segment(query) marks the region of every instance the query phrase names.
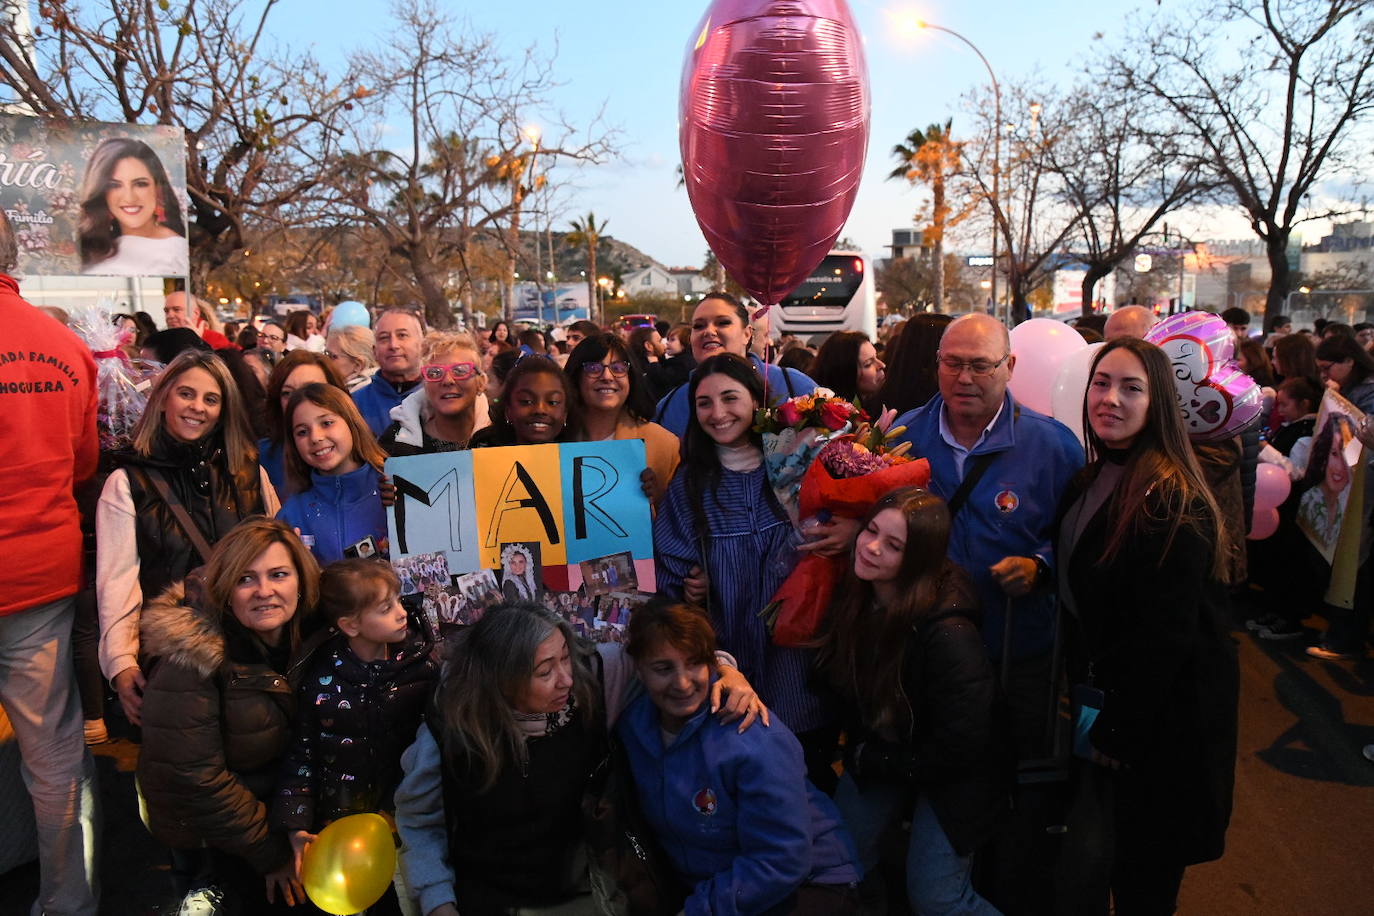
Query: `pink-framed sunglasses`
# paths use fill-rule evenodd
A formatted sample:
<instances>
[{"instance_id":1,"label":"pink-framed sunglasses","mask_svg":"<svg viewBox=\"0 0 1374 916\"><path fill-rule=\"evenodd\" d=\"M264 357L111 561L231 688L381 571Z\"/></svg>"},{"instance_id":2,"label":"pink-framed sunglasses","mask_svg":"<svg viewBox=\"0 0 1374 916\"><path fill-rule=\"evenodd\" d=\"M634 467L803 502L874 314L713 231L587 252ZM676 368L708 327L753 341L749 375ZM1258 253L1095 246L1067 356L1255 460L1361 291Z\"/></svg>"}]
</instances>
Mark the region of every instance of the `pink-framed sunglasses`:
<instances>
[{"instance_id":1,"label":"pink-framed sunglasses","mask_svg":"<svg viewBox=\"0 0 1374 916\"><path fill-rule=\"evenodd\" d=\"M443 381L450 374L455 381L465 381L474 377L479 371L477 365L471 362L459 362L448 365L431 364L422 367L422 376L426 381L435 382Z\"/></svg>"}]
</instances>

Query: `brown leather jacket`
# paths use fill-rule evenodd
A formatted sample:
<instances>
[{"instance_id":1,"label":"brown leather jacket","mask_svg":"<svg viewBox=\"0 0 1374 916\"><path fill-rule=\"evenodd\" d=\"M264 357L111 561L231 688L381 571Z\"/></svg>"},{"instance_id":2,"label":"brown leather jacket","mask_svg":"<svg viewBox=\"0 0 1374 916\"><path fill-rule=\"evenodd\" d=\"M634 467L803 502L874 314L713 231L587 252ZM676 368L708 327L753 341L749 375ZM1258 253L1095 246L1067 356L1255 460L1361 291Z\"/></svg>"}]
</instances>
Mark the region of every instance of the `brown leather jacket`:
<instances>
[{"instance_id":1,"label":"brown leather jacket","mask_svg":"<svg viewBox=\"0 0 1374 916\"><path fill-rule=\"evenodd\" d=\"M145 692L142 715L144 740L137 769L138 784L147 804L148 825L155 838L173 848L213 847L244 859L260 873L272 872L292 858L285 835L270 831L266 805L274 789L282 757L290 739L295 703L286 672L277 670L251 640L226 633L223 622L202 608L196 579L174 585L143 608L140 626L143 650L155 659Z\"/></svg>"}]
</instances>

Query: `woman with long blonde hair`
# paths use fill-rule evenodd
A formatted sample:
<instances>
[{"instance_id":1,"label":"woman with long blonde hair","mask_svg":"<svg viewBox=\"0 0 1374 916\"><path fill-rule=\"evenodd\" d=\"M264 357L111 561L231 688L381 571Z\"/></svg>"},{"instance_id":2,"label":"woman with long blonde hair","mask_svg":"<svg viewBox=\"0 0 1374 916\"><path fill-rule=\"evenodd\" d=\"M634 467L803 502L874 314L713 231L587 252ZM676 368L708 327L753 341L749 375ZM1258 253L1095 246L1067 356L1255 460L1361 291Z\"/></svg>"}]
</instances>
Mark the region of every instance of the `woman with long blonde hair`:
<instances>
[{"instance_id":1,"label":"woman with long blonde hair","mask_svg":"<svg viewBox=\"0 0 1374 916\"><path fill-rule=\"evenodd\" d=\"M247 516L276 512L280 506L274 488L261 469L239 391L223 361L213 353L191 349L174 358L155 384L129 450L113 456L119 467L108 477L96 509L97 561L96 582L101 634L99 652L102 671L112 683L131 722L139 723L140 692L145 682L140 662L139 611L142 603L208 560L209 547Z\"/></svg>"}]
</instances>

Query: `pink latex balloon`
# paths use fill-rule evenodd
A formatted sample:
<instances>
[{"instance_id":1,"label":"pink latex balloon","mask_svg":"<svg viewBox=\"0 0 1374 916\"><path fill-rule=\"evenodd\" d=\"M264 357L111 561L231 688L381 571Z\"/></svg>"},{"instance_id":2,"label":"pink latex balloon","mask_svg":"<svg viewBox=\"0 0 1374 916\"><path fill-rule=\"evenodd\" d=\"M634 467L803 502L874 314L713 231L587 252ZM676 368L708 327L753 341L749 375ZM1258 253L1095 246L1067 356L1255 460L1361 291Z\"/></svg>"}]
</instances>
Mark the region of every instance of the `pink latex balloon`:
<instances>
[{"instance_id":1,"label":"pink latex balloon","mask_svg":"<svg viewBox=\"0 0 1374 916\"><path fill-rule=\"evenodd\" d=\"M1222 318L1209 313L1191 312L1166 318L1148 332L1145 339L1159 346L1172 361L1177 398L1189 436L1196 441L1216 441L1236 435L1259 417L1264 407L1260 387L1233 362L1234 338Z\"/></svg>"},{"instance_id":2,"label":"pink latex balloon","mask_svg":"<svg viewBox=\"0 0 1374 916\"><path fill-rule=\"evenodd\" d=\"M863 168L869 129L870 94L861 38L845 0L715 0L708 9L687 52L680 89L680 144L687 193L706 240L728 273L762 304L774 305L806 279L828 252L849 217Z\"/></svg>"},{"instance_id":3,"label":"pink latex balloon","mask_svg":"<svg viewBox=\"0 0 1374 916\"><path fill-rule=\"evenodd\" d=\"M1253 502L1256 514L1262 509L1274 509L1281 505L1291 492L1291 482L1287 473L1276 465L1261 462L1256 469L1256 478Z\"/></svg>"},{"instance_id":4,"label":"pink latex balloon","mask_svg":"<svg viewBox=\"0 0 1374 916\"><path fill-rule=\"evenodd\" d=\"M1106 344L1099 341L1074 351L1061 361L1050 394L1053 417L1072 430L1082 445L1085 441L1083 422L1084 403L1089 377L1089 370L1098 350Z\"/></svg>"},{"instance_id":5,"label":"pink latex balloon","mask_svg":"<svg viewBox=\"0 0 1374 916\"><path fill-rule=\"evenodd\" d=\"M1071 326L1053 319L1037 318L1020 323L1010 333L1011 352L1015 355L1014 369L1009 385L1013 397L1021 404L1043 414L1050 415L1053 411L1053 391L1061 364L1073 354L1087 347L1086 341Z\"/></svg>"},{"instance_id":6,"label":"pink latex balloon","mask_svg":"<svg viewBox=\"0 0 1374 916\"><path fill-rule=\"evenodd\" d=\"M1256 505L1253 515L1251 527L1247 536L1247 540L1261 540L1272 536L1277 530L1280 521L1278 510L1273 508L1261 509Z\"/></svg>"}]
</instances>

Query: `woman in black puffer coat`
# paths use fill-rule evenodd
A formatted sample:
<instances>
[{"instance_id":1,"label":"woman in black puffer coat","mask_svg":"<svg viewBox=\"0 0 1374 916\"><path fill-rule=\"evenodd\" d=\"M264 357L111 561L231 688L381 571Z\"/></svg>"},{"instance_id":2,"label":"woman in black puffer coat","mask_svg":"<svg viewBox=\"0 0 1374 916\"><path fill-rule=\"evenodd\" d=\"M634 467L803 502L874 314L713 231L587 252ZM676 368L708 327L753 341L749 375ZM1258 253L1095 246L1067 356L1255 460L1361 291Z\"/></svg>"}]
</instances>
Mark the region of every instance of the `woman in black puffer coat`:
<instances>
[{"instance_id":1,"label":"woman in black puffer coat","mask_svg":"<svg viewBox=\"0 0 1374 916\"><path fill-rule=\"evenodd\" d=\"M152 662L143 705L144 730L137 775L152 835L173 849L173 875L182 893L204 887L245 913L266 913L279 893L287 902L303 900L288 839L269 825L266 805L277 784L282 759L292 735L295 701L288 679L318 593L319 568L310 552L283 522L251 518L218 542L207 566L147 604L141 622L143 643Z\"/></svg>"}]
</instances>

